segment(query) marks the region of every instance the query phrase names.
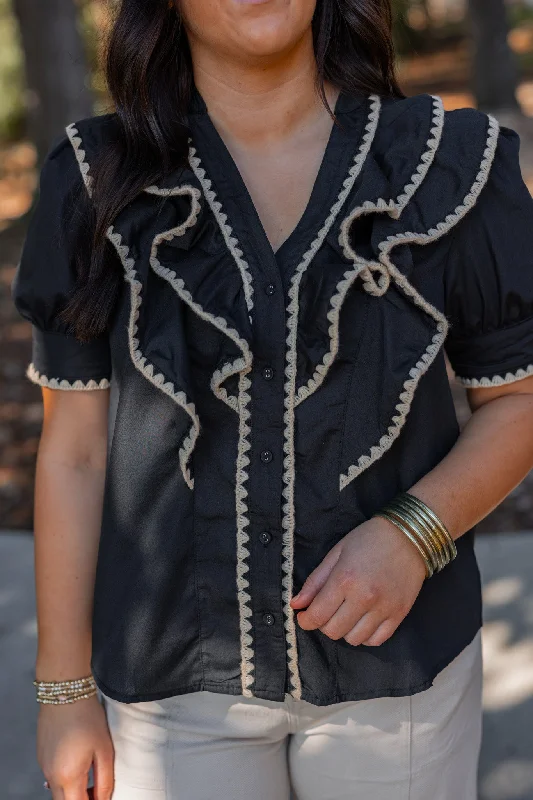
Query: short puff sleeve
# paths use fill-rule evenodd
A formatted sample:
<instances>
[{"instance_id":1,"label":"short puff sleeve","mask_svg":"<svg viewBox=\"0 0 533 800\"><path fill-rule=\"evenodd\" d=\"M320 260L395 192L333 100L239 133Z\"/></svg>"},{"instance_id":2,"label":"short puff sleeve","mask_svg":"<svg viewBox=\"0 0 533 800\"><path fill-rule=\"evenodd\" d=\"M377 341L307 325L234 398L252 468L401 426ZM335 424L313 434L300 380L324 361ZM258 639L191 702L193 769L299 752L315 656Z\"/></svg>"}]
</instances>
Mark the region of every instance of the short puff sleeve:
<instances>
[{"instance_id":1,"label":"short puff sleeve","mask_svg":"<svg viewBox=\"0 0 533 800\"><path fill-rule=\"evenodd\" d=\"M111 363L108 335L103 335L88 342L81 342L67 330L67 325L56 317L76 283L76 272L73 256L77 227L75 204L81 190L85 191L76 158L68 137L64 136L54 143L46 158L40 174L38 199L32 214L22 253L11 286L12 299L20 315L32 323L32 359L26 371L27 377L36 384L50 388L72 390L104 389L110 387Z\"/></svg>"},{"instance_id":2,"label":"short puff sleeve","mask_svg":"<svg viewBox=\"0 0 533 800\"><path fill-rule=\"evenodd\" d=\"M494 162L487 181L474 207L456 228L450 248L445 273L446 314L450 323L445 349L459 382L468 387L491 386L513 382L533 373L533 199L522 177L519 160L520 138L514 130L501 127Z\"/></svg>"}]
</instances>

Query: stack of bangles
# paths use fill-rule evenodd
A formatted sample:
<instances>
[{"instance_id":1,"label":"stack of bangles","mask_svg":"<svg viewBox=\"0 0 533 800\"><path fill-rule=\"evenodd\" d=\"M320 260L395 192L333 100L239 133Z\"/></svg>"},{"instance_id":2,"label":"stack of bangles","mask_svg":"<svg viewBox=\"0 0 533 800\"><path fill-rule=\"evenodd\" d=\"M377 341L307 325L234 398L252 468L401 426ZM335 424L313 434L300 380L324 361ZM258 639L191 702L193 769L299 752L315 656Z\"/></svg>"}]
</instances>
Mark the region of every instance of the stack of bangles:
<instances>
[{"instance_id":1,"label":"stack of bangles","mask_svg":"<svg viewBox=\"0 0 533 800\"><path fill-rule=\"evenodd\" d=\"M417 549L425 564L427 578L440 571L456 557L457 551L455 543L447 529L435 513L422 501L410 493L404 492L399 494L383 508L376 512L373 516L385 518L395 525L412 543Z\"/></svg>"},{"instance_id":2,"label":"stack of bangles","mask_svg":"<svg viewBox=\"0 0 533 800\"><path fill-rule=\"evenodd\" d=\"M71 703L97 695L97 687L94 679L91 675L86 677L74 680L68 680L55 682L33 681L33 683L36 688L36 698L38 703L58 705Z\"/></svg>"}]
</instances>

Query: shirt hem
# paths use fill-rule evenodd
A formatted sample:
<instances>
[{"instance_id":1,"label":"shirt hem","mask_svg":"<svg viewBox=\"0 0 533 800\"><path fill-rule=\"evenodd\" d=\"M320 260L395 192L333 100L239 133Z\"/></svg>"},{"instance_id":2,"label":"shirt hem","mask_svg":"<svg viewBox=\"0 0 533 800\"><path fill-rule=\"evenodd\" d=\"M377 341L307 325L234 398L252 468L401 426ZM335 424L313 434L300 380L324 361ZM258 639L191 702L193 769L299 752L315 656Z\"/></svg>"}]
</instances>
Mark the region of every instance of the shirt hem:
<instances>
[{"instance_id":1,"label":"shirt hem","mask_svg":"<svg viewBox=\"0 0 533 800\"><path fill-rule=\"evenodd\" d=\"M412 696L429 689L440 672L448 666L473 640L482 627L481 622L473 632L446 656L439 661L431 670L428 678L418 684L410 684L403 687L395 687L381 688L374 691L337 693L331 697L325 697L316 695L302 687L301 699L314 705L321 706L333 705L343 702L350 702L388 697ZM235 696L242 696L242 687L240 681L233 683L224 683L205 681L200 681L182 686L177 686L161 692L130 694L118 692L106 685L93 669L93 676L98 688L102 694L118 702L127 703L145 702L161 700L166 698L195 692L206 691ZM252 696L256 698L282 702L286 699L286 694L267 690L255 690Z\"/></svg>"}]
</instances>

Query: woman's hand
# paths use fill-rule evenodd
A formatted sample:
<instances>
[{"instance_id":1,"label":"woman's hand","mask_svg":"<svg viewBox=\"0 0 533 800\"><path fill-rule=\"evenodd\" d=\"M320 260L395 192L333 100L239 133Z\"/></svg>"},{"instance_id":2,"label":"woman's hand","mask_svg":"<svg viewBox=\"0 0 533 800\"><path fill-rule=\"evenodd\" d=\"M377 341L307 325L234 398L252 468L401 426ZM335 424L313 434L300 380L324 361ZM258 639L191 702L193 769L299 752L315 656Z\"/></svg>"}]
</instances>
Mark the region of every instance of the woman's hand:
<instances>
[{"instance_id":1,"label":"woman's hand","mask_svg":"<svg viewBox=\"0 0 533 800\"><path fill-rule=\"evenodd\" d=\"M87 786L90 767L94 764L94 800L110 800L114 784L114 753L104 709L95 695L72 704L58 705L42 705L39 713L37 747L39 764L52 791L53 800L88 800Z\"/></svg>"},{"instance_id":2,"label":"woman's hand","mask_svg":"<svg viewBox=\"0 0 533 800\"><path fill-rule=\"evenodd\" d=\"M332 640L344 638L349 644L377 646L389 639L412 607L426 577L426 567L418 551L405 535L386 519L374 517L359 526L341 540L327 555L322 562L308 577L301 591L291 601L292 609L301 610L297 616L300 627L305 630L319 629Z\"/></svg>"}]
</instances>

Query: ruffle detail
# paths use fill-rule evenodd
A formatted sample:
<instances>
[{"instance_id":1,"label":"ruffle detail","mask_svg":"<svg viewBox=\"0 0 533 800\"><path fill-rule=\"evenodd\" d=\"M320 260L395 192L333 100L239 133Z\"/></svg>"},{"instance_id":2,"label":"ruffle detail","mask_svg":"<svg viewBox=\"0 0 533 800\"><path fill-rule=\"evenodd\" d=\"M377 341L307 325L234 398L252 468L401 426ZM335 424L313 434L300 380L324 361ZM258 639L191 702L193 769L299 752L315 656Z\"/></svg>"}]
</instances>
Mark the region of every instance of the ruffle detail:
<instances>
[{"instance_id":1,"label":"ruffle detail","mask_svg":"<svg viewBox=\"0 0 533 800\"><path fill-rule=\"evenodd\" d=\"M228 337L241 350L242 356L214 372L210 384L214 394L239 415L239 430L236 467L236 512L237 586L239 613L241 652L241 684L243 696L253 697L251 688L254 681L254 656L252 630L252 612L248 578L250 553L248 528L250 524L247 501L247 490L250 442L250 409L251 397L249 391L251 384L248 375L252 368L252 354L246 341L240 337L237 331L229 326L224 318L210 314L195 301L182 280L174 271L163 266L158 259L158 248L164 241L169 242L176 236L182 235L186 228L195 223L200 207L198 201L199 191L190 187L182 187L192 193L192 209L189 219L180 226L159 234L153 240L150 258L150 265L154 272L169 283L180 298L185 303L202 319L208 322ZM222 385L223 381L235 374L239 374L238 397L230 396Z\"/></svg>"},{"instance_id":2,"label":"ruffle detail","mask_svg":"<svg viewBox=\"0 0 533 800\"><path fill-rule=\"evenodd\" d=\"M499 386L516 382L529 376L533 375L533 363L524 368L520 368L514 372L508 372L503 375L497 375L492 377L472 378L463 377L456 374L455 379L462 385L468 388L478 388Z\"/></svg>"},{"instance_id":3,"label":"ruffle detail","mask_svg":"<svg viewBox=\"0 0 533 800\"><path fill-rule=\"evenodd\" d=\"M115 249L124 268L126 281L130 284L131 307L128 331L128 340L130 356L134 365L147 380L174 400L191 418L192 424L189 432L182 442L178 456L181 470L187 486L192 490L195 485L189 469L189 461L200 433L200 422L194 404L188 398L185 392L176 388L142 353L137 335L137 324L142 303L142 284L137 278L135 267L135 260L131 257L129 249L123 242L120 233L110 226L107 233L107 237ZM156 237L154 246L155 252L162 241L181 235L189 228L195 225L201 209L199 203L200 193L198 189L185 185L168 191L168 195L189 195L191 199L191 212L185 221L170 231L165 232ZM89 195L92 191L92 178L83 143L75 124L70 124L66 130L73 147L80 170ZM150 193L160 194L157 187L148 187Z\"/></svg>"},{"instance_id":4,"label":"ruffle detail","mask_svg":"<svg viewBox=\"0 0 533 800\"><path fill-rule=\"evenodd\" d=\"M340 476L340 490L344 489L348 484L382 456L387 451L398 436L406 420L418 383L433 362L445 340L449 329L449 323L446 316L420 295L405 276L392 262L391 253L397 246L405 244L415 244L424 245L435 241L450 231L468 212L475 204L488 179L496 151L499 133L499 124L495 118L488 116L488 128L486 144L476 177L469 191L460 204L440 222L425 233L404 232L390 236L379 245L380 254L379 259L399 288L420 308L437 322L437 331L423 356L410 371L395 409L397 413L392 418L386 434L381 437L377 445L373 446L368 454L363 455Z\"/></svg>"},{"instance_id":5,"label":"ruffle detail","mask_svg":"<svg viewBox=\"0 0 533 800\"><path fill-rule=\"evenodd\" d=\"M337 355L339 346L339 318L345 297L357 278L361 276L365 291L375 296L381 296L388 290L390 283L390 272L385 264L365 259L359 256L350 245L349 232L354 221L364 215L372 213L388 213L393 219L399 219L403 211L411 200L427 175L433 162L442 138L445 115L444 107L441 98L433 96L432 122L427 146L410 180L397 198L388 201L382 198L378 199L375 203L368 201L357 207L344 219L340 228L339 241L346 259L354 262L354 269L347 270L338 284L330 302L331 307L328 313L330 346L311 378L297 392L296 405L302 402L320 387ZM377 281L373 273L378 275Z\"/></svg>"},{"instance_id":6,"label":"ruffle detail","mask_svg":"<svg viewBox=\"0 0 533 800\"><path fill-rule=\"evenodd\" d=\"M55 378L51 378L39 372L35 367L33 363L30 363L26 371L26 375L30 381L42 387L72 391L85 391L92 390L109 389L111 385L109 379L105 378L98 381L93 379L87 381L77 380L72 382L65 379Z\"/></svg>"},{"instance_id":7,"label":"ruffle detail","mask_svg":"<svg viewBox=\"0 0 533 800\"><path fill-rule=\"evenodd\" d=\"M115 248L125 270L125 277L130 286L131 306L128 333L128 340L131 360L140 373L151 383L174 400L191 418L192 424L188 434L184 439L179 450L179 460L182 473L185 481L191 490L194 488L194 481L191 475L188 464L200 432L200 422L194 404L190 402L185 393L177 389L171 381L167 381L163 374L157 372L155 367L142 353L137 335L138 328L137 324L142 303L142 284L137 278L134 259L130 255L129 248L123 244L121 235L111 226L108 230L107 237Z\"/></svg>"},{"instance_id":8,"label":"ruffle detail","mask_svg":"<svg viewBox=\"0 0 533 800\"><path fill-rule=\"evenodd\" d=\"M253 306L253 285L251 272L238 241L234 234L227 217L212 187L212 182L208 177L196 150L190 141L189 162L194 173L201 185L207 201L219 226L227 246L240 272L243 284L247 307L250 315Z\"/></svg>"}]
</instances>

